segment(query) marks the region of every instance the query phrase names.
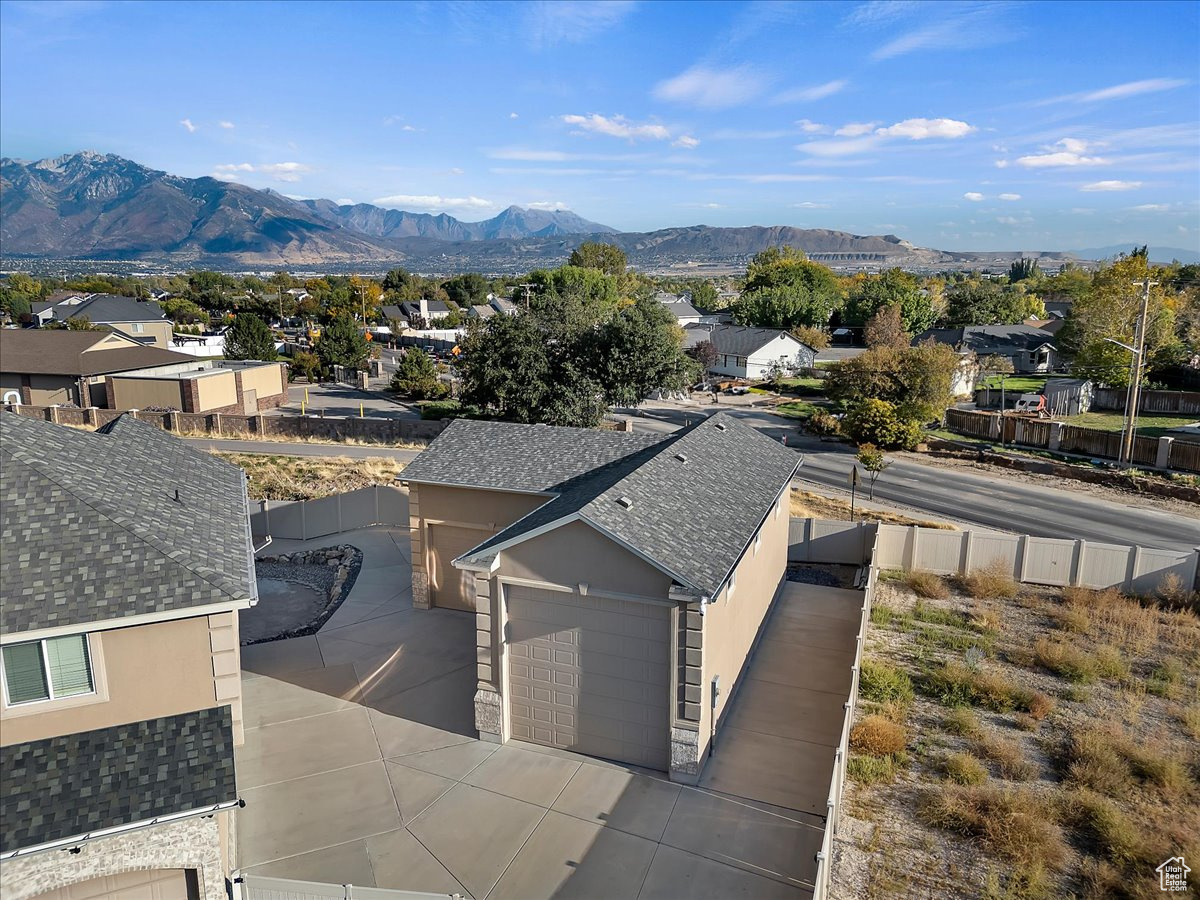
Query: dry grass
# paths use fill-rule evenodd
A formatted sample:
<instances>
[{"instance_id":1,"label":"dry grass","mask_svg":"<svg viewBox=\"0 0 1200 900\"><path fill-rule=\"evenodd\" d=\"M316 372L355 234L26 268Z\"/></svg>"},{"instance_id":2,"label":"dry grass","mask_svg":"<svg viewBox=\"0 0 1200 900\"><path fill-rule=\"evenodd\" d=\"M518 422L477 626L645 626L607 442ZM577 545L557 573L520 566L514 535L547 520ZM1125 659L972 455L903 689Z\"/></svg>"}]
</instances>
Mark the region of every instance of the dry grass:
<instances>
[{"instance_id":1,"label":"dry grass","mask_svg":"<svg viewBox=\"0 0 1200 900\"><path fill-rule=\"evenodd\" d=\"M1073 645L1062 641L1039 638L1035 644L1034 651L1036 660L1039 665L1059 676L1077 684L1090 684L1096 680L1098 672L1096 660L1092 656Z\"/></svg>"},{"instance_id":2,"label":"dry grass","mask_svg":"<svg viewBox=\"0 0 1200 900\"><path fill-rule=\"evenodd\" d=\"M953 708L946 713L942 723L943 730L950 734L962 736L972 736L980 733L981 726L978 715L968 707L961 706Z\"/></svg>"},{"instance_id":3,"label":"dry grass","mask_svg":"<svg viewBox=\"0 0 1200 900\"><path fill-rule=\"evenodd\" d=\"M976 570L961 578L961 586L967 595L976 599L1012 599L1018 595L1020 587L1012 576L1010 567L1001 560L997 560L980 569Z\"/></svg>"},{"instance_id":4,"label":"dry grass","mask_svg":"<svg viewBox=\"0 0 1200 900\"><path fill-rule=\"evenodd\" d=\"M850 521L850 512L851 506L849 501L825 496L802 490L792 489L790 496L790 513L791 517ZM943 522L915 518L884 510L864 509L860 503L855 510L855 520L870 521L908 526L914 525L942 530L958 530L957 526Z\"/></svg>"},{"instance_id":5,"label":"dry grass","mask_svg":"<svg viewBox=\"0 0 1200 900\"><path fill-rule=\"evenodd\" d=\"M881 704L898 703L906 705L913 700L914 692L912 680L907 672L893 665L870 659L864 659L860 673L859 692L863 699Z\"/></svg>"},{"instance_id":6,"label":"dry grass","mask_svg":"<svg viewBox=\"0 0 1200 900\"><path fill-rule=\"evenodd\" d=\"M958 787L950 786L929 793L922 805L922 817L927 824L956 832L979 840L990 850L1028 868L1057 869L1062 865L1067 853L1066 843L1054 813L1038 795L1028 790L979 785Z\"/></svg>"},{"instance_id":7,"label":"dry grass","mask_svg":"<svg viewBox=\"0 0 1200 900\"><path fill-rule=\"evenodd\" d=\"M912 570L905 575L905 582L910 589L920 597L928 599L947 599L950 595L949 587L941 576L926 571Z\"/></svg>"},{"instance_id":8,"label":"dry grass","mask_svg":"<svg viewBox=\"0 0 1200 900\"><path fill-rule=\"evenodd\" d=\"M213 440L244 440L257 442L317 444L335 446L366 447L413 450L422 450L428 446L428 442L395 441L376 441L357 438L335 439L311 436L298 436L278 434L238 433L226 433L218 434L204 430L182 430L177 433L179 437Z\"/></svg>"},{"instance_id":9,"label":"dry grass","mask_svg":"<svg viewBox=\"0 0 1200 900\"><path fill-rule=\"evenodd\" d=\"M344 457L300 457L214 452L215 456L244 469L249 476L248 489L250 498L276 500L311 500L379 484L393 484L404 464L389 458L351 459Z\"/></svg>"},{"instance_id":10,"label":"dry grass","mask_svg":"<svg viewBox=\"0 0 1200 900\"><path fill-rule=\"evenodd\" d=\"M1135 739L1117 725L1106 728L1086 729L1072 734L1058 751L1059 764L1065 769L1067 780L1081 788L1120 798L1127 796L1135 784L1152 788L1165 798L1182 797L1192 789L1193 783L1184 757L1161 739Z\"/></svg>"},{"instance_id":11,"label":"dry grass","mask_svg":"<svg viewBox=\"0 0 1200 900\"><path fill-rule=\"evenodd\" d=\"M1001 777L1014 781L1029 781L1037 775L1037 767L1027 759L1024 752L1018 743L991 733L984 733L975 742L976 749L982 757L996 764Z\"/></svg>"},{"instance_id":12,"label":"dry grass","mask_svg":"<svg viewBox=\"0 0 1200 900\"><path fill-rule=\"evenodd\" d=\"M976 785L984 783L988 777L987 769L976 757L969 753L961 752L947 755L943 761L943 769L945 776L948 780L961 785Z\"/></svg>"},{"instance_id":13,"label":"dry grass","mask_svg":"<svg viewBox=\"0 0 1200 900\"><path fill-rule=\"evenodd\" d=\"M903 751L907 741L904 728L895 722L881 715L869 715L855 725L850 734L850 746L854 749L876 756L892 756Z\"/></svg>"}]
</instances>

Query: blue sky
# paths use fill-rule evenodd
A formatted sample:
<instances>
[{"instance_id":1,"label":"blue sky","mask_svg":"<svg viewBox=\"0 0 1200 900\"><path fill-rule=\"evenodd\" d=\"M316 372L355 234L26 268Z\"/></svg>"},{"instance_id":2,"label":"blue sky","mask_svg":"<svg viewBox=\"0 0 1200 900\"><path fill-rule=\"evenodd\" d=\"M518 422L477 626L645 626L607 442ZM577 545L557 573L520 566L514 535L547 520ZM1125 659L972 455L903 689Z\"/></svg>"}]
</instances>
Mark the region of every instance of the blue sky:
<instances>
[{"instance_id":1,"label":"blue sky","mask_svg":"<svg viewBox=\"0 0 1200 900\"><path fill-rule=\"evenodd\" d=\"M6 1L0 4L0 153L30 160L82 149L115 153L181 176L212 175L297 196L362 201L478 221L510 205L564 207L624 231L681 225L789 225L901 236L920 245L949 249L1072 249L1132 241L1200 250L1200 4L1189 2L788 3L784 2L107 3Z\"/></svg>"}]
</instances>

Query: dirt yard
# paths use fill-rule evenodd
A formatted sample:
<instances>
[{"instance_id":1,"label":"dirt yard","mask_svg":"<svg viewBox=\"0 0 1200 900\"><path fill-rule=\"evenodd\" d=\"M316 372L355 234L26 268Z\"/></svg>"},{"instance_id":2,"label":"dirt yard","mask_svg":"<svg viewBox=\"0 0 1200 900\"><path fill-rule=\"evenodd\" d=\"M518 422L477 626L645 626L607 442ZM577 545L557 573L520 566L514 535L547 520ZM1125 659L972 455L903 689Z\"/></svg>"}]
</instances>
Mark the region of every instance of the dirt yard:
<instances>
[{"instance_id":1,"label":"dirt yard","mask_svg":"<svg viewBox=\"0 0 1200 900\"><path fill-rule=\"evenodd\" d=\"M832 895L839 898L1161 897L1155 868L1171 856L1200 857L1200 628L1196 595L1164 583L1160 602L1131 600L1118 592L1031 587L995 572L959 581L923 573L889 574L879 584L866 650L848 768L847 810L835 848Z\"/></svg>"},{"instance_id":2,"label":"dirt yard","mask_svg":"<svg viewBox=\"0 0 1200 900\"><path fill-rule=\"evenodd\" d=\"M298 457L220 452L214 451L214 455L244 469L249 477L248 488L251 499L288 500L312 500L377 484L393 484L404 464L389 458L352 459L345 457Z\"/></svg>"}]
</instances>

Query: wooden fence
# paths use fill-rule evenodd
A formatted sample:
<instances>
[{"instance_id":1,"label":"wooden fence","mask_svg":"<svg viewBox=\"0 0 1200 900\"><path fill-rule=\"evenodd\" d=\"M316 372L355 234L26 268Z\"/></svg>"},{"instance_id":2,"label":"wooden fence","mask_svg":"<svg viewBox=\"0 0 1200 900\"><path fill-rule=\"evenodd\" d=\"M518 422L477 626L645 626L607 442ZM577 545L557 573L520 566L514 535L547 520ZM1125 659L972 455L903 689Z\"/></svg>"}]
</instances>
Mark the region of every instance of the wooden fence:
<instances>
[{"instance_id":1,"label":"wooden fence","mask_svg":"<svg viewBox=\"0 0 1200 900\"><path fill-rule=\"evenodd\" d=\"M1195 414L1200 415L1200 392L1149 390L1140 392L1138 407L1140 413ZM1127 402L1127 392L1123 389L1114 389L1103 388L1095 390L1091 407L1098 409L1124 410Z\"/></svg>"},{"instance_id":2,"label":"wooden fence","mask_svg":"<svg viewBox=\"0 0 1200 900\"><path fill-rule=\"evenodd\" d=\"M975 411L951 409L946 413L946 427L956 433L988 441L1097 458L1116 460L1120 458L1121 433L1071 425L1061 422ZM1161 468L1200 474L1200 445L1167 436L1157 438L1140 435L1135 438L1132 459L1136 466Z\"/></svg>"}]
</instances>

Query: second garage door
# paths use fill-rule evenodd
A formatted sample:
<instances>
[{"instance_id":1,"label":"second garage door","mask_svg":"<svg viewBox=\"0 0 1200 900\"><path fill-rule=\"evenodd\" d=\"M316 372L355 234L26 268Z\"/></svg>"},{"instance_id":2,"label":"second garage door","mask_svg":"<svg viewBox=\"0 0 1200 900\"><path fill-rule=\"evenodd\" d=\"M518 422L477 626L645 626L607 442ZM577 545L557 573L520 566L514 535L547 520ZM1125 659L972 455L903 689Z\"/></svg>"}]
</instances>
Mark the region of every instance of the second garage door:
<instances>
[{"instance_id":1,"label":"second garage door","mask_svg":"<svg viewBox=\"0 0 1200 900\"><path fill-rule=\"evenodd\" d=\"M511 737L659 770L668 769L670 632L670 609L666 606L509 585L506 589L509 623L507 640Z\"/></svg>"}]
</instances>

